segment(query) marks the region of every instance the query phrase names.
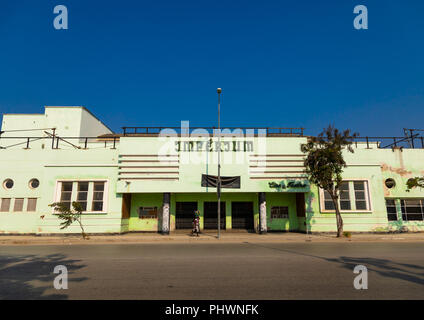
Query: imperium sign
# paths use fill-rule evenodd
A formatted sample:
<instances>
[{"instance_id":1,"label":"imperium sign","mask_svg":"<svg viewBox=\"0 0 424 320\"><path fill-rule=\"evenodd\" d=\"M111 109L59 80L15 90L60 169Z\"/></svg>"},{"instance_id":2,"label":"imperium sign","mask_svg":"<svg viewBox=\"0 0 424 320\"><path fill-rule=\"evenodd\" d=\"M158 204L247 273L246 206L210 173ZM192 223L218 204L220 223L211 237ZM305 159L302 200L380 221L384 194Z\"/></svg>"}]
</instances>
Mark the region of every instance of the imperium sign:
<instances>
[{"instance_id":1,"label":"imperium sign","mask_svg":"<svg viewBox=\"0 0 424 320\"><path fill-rule=\"evenodd\" d=\"M253 141L222 141L219 143L211 139L207 141L179 141L175 142L175 150L178 152L217 152L221 144L221 152L253 152Z\"/></svg>"}]
</instances>

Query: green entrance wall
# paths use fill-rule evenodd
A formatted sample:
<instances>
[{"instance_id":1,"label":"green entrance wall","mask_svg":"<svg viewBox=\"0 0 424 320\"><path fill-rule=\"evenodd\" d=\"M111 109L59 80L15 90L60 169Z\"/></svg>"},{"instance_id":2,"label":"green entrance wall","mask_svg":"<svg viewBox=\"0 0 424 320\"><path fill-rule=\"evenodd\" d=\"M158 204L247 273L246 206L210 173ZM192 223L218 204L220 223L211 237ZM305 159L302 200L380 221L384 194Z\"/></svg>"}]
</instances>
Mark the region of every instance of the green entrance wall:
<instances>
[{"instance_id":1,"label":"green entrance wall","mask_svg":"<svg viewBox=\"0 0 424 320\"><path fill-rule=\"evenodd\" d=\"M142 206L156 207L161 210L163 198L163 194L155 193L151 194L132 194L131 199L131 211L128 230L131 231L143 231L156 232L161 231L161 222L160 217L157 219L140 219L138 213L138 208ZM177 194L171 194L170 217L170 227L171 231L175 229L176 202L197 202L201 215L200 216L200 226L203 231L204 224L204 202L212 201L211 202L217 201L217 195L214 193L201 193ZM254 222L255 228L257 227L259 218L257 194L253 193L241 194L230 194L222 193L221 201L226 203L226 228L230 230L232 226L231 215L231 201L249 201L253 202L254 210Z\"/></svg>"},{"instance_id":2,"label":"green entrance wall","mask_svg":"<svg viewBox=\"0 0 424 320\"><path fill-rule=\"evenodd\" d=\"M299 222L297 217L296 208L296 195L293 193L282 193L278 194L274 193L266 193L267 217L267 225L269 231L294 231L299 229ZM287 206L289 210L289 219L271 219L271 208L274 206Z\"/></svg>"},{"instance_id":3,"label":"green entrance wall","mask_svg":"<svg viewBox=\"0 0 424 320\"><path fill-rule=\"evenodd\" d=\"M300 229L300 224L296 212L296 197L294 193L266 193L267 211L267 224L270 231L295 231ZM158 207L159 211L161 210L163 198L162 194L155 193L153 194L132 194L131 199L131 214L129 220L129 231L141 231L156 232L161 231L161 226L160 213L158 219L140 219L138 213L138 208L143 206L150 207ZM202 231L204 227L204 202L213 202L217 201L217 197L215 193L186 193L176 194L171 194L170 220L171 224L171 230L175 230L176 202L197 202L200 213L200 225ZM232 229L232 202L241 201L253 202L254 226L256 230L259 223L258 195L255 193L244 193L236 194L222 193L221 200L226 206L226 230ZM287 206L289 209L289 219L271 219L271 206Z\"/></svg>"},{"instance_id":4,"label":"green entrance wall","mask_svg":"<svg viewBox=\"0 0 424 320\"><path fill-rule=\"evenodd\" d=\"M132 194L131 199L131 208L129 222L129 231L144 231L159 232L161 231L160 214L163 202L163 194ZM139 207L158 207L159 219L143 218L139 218Z\"/></svg>"}]
</instances>

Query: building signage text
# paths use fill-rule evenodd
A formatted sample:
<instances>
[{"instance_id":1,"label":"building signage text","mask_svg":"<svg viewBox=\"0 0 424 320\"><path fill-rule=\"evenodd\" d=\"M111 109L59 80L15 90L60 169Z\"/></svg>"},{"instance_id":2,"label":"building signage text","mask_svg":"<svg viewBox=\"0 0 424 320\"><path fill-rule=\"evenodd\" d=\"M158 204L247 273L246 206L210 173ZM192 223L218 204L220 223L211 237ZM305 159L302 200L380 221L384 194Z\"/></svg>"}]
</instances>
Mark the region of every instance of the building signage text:
<instances>
[{"instance_id":1,"label":"building signage text","mask_svg":"<svg viewBox=\"0 0 424 320\"><path fill-rule=\"evenodd\" d=\"M220 144L221 146L221 152L253 152L253 141L222 141L220 142L211 140L203 141L200 140L196 141L175 141L175 151L180 152L217 152L219 149Z\"/></svg>"}]
</instances>

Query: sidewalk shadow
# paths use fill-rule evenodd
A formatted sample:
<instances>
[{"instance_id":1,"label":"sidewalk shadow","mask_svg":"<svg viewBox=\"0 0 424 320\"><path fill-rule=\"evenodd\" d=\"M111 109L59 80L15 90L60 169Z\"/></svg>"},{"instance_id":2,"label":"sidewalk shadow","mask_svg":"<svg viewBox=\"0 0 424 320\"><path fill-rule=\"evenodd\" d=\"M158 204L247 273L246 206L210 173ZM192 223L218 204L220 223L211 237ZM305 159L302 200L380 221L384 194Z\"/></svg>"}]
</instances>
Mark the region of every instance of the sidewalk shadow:
<instances>
[{"instance_id":1,"label":"sidewalk shadow","mask_svg":"<svg viewBox=\"0 0 424 320\"><path fill-rule=\"evenodd\" d=\"M4 300L15 299L68 299L67 290L59 290L54 294L46 294L46 291L52 289L56 291L53 286L53 281L58 274L53 273L54 268L58 265L65 265L68 271L68 282L84 281L88 278L71 278L71 275L76 271L86 266L79 264L80 260L74 260L66 259L66 256L62 254L52 254L47 256L31 255L12 256L4 255L0 255L0 299Z\"/></svg>"},{"instance_id":2,"label":"sidewalk shadow","mask_svg":"<svg viewBox=\"0 0 424 320\"><path fill-rule=\"evenodd\" d=\"M319 259L338 264L342 267L352 271L356 265L365 265L369 271L372 271L384 277L394 278L410 282L421 285L424 285L424 266L412 264L397 263L391 260L367 257L361 258L342 256L335 258L331 258L293 251L295 250L277 248L265 245L248 242L244 242L247 244L277 251ZM414 270L407 270L412 269Z\"/></svg>"},{"instance_id":3,"label":"sidewalk shadow","mask_svg":"<svg viewBox=\"0 0 424 320\"><path fill-rule=\"evenodd\" d=\"M366 266L369 271L373 271L380 275L384 277L396 278L402 280L411 282L417 284L424 285L424 267L422 266L407 264L398 263L391 260L374 258L369 257L361 258L349 257L345 256L341 256L338 258L322 258L328 261L338 263L342 265L342 267L353 270L355 266L362 264L362 265ZM416 271L408 270L409 269L416 269Z\"/></svg>"}]
</instances>

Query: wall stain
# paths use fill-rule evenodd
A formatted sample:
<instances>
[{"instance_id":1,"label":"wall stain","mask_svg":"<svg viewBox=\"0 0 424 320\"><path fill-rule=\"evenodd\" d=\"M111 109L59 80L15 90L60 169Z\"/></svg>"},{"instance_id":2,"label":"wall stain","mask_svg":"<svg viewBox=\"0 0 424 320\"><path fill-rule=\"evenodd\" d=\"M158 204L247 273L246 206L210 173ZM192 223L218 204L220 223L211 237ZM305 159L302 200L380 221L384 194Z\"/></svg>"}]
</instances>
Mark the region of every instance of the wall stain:
<instances>
[{"instance_id":1,"label":"wall stain","mask_svg":"<svg viewBox=\"0 0 424 320\"><path fill-rule=\"evenodd\" d=\"M381 166L382 171L388 171L396 173L403 177L406 176L411 175L412 173L412 171L409 171L403 168L399 168L393 167L389 165L383 163Z\"/></svg>"}]
</instances>

